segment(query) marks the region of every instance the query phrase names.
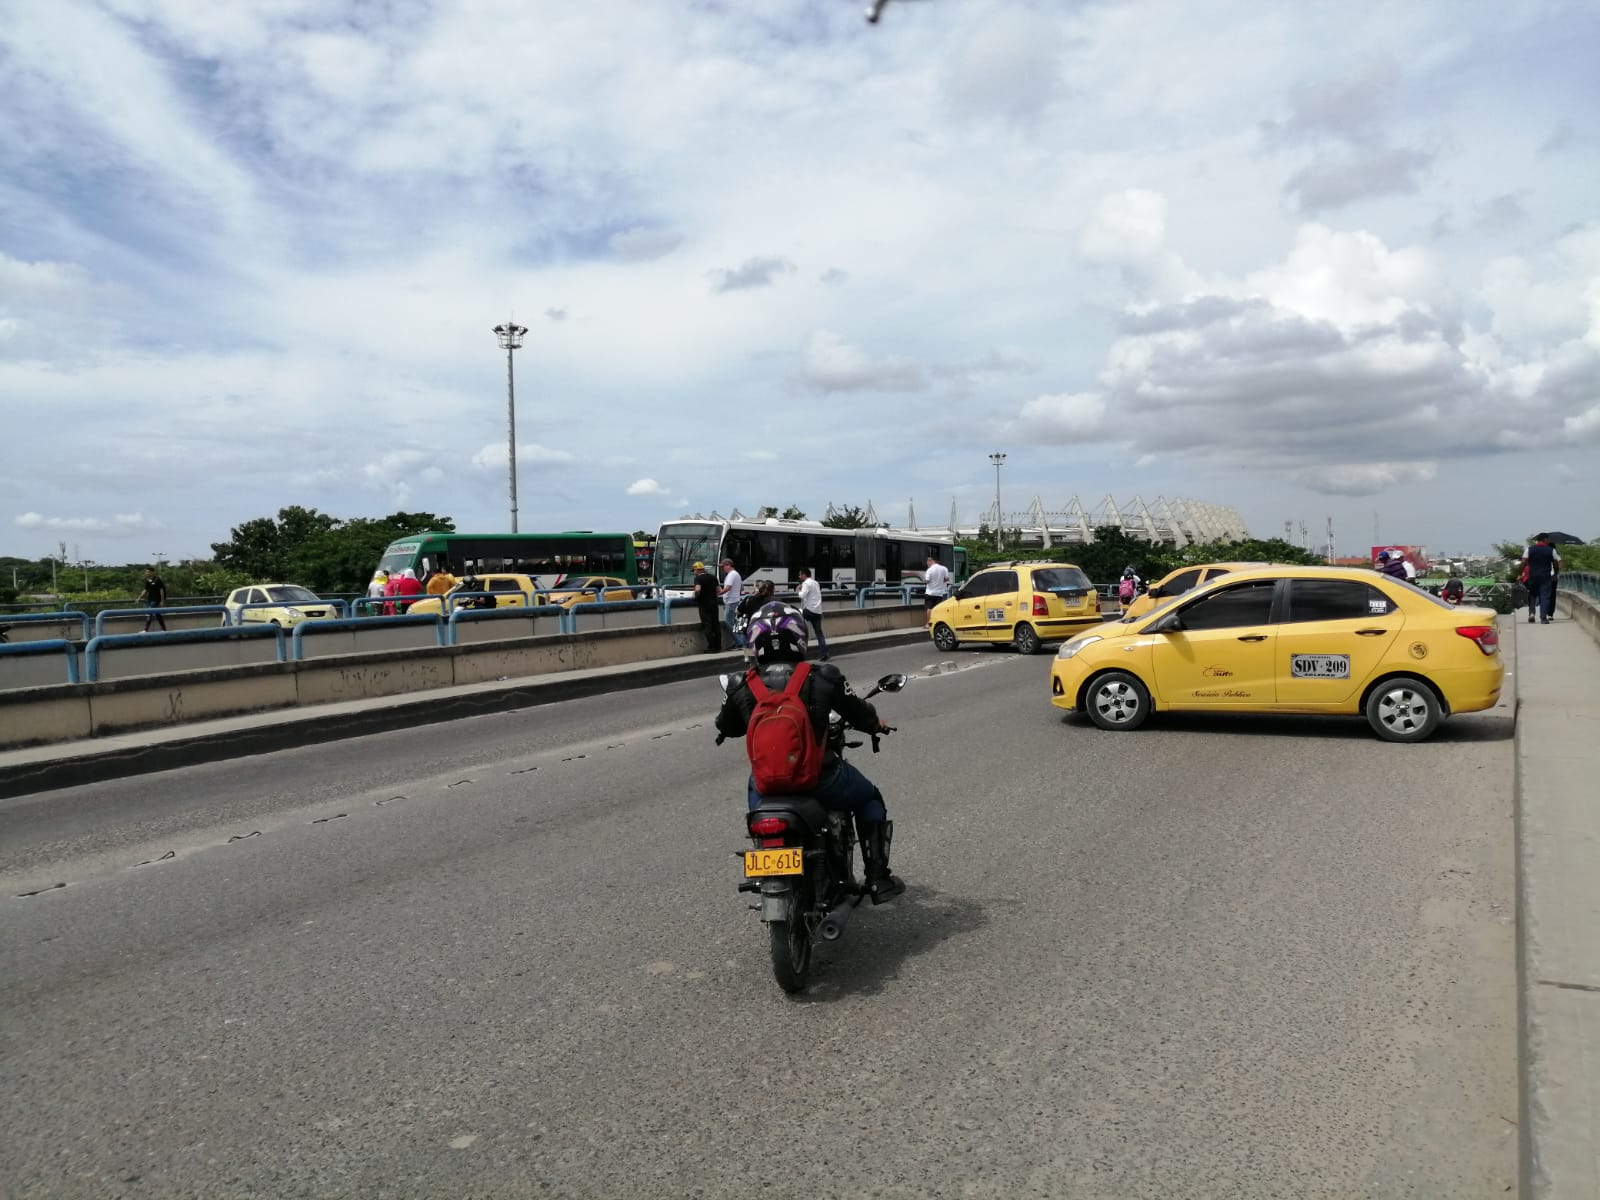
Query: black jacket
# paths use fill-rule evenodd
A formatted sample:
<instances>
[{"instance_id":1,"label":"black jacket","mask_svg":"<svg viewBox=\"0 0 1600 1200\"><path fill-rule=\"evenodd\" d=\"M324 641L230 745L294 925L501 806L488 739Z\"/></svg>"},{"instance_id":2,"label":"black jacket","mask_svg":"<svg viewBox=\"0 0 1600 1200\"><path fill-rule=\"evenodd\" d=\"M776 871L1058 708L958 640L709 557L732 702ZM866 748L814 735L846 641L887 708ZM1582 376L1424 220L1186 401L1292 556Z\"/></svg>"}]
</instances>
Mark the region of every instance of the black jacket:
<instances>
[{"instance_id":1,"label":"black jacket","mask_svg":"<svg viewBox=\"0 0 1600 1200\"><path fill-rule=\"evenodd\" d=\"M868 733L876 731L881 723L874 706L853 694L842 672L830 663L812 663L808 677L801 687L801 697L818 737L825 739L830 711L839 713L851 728ZM717 732L728 737L744 737L757 700L745 681L747 676L741 675L733 682L716 719ZM779 692L787 685L796 664L778 661L759 668L762 681L769 690Z\"/></svg>"}]
</instances>

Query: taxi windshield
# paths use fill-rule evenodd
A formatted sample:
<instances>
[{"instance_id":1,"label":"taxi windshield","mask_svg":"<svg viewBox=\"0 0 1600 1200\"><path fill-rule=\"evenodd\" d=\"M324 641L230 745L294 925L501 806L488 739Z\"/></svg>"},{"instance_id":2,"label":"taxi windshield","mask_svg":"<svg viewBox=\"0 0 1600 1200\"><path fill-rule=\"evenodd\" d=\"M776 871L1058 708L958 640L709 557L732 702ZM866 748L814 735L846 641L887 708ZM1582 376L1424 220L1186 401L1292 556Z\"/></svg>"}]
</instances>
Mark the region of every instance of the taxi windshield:
<instances>
[{"instance_id":1,"label":"taxi windshield","mask_svg":"<svg viewBox=\"0 0 1600 1200\"><path fill-rule=\"evenodd\" d=\"M280 602L294 603L310 601L314 602L320 599L316 594L303 587L295 585L283 585L264 589L269 600Z\"/></svg>"}]
</instances>

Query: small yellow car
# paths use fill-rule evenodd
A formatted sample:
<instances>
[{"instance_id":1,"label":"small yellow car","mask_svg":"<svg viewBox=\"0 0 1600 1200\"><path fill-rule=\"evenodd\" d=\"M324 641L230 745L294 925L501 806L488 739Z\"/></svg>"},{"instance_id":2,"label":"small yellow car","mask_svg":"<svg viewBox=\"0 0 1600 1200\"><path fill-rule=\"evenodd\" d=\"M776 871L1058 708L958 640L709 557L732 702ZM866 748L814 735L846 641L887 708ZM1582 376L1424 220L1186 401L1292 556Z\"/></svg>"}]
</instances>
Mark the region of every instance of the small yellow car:
<instances>
[{"instance_id":1,"label":"small yellow car","mask_svg":"<svg viewBox=\"0 0 1600 1200\"><path fill-rule=\"evenodd\" d=\"M476 576L477 586L471 591L494 593L494 607L527 607L537 588L537 582L529 575L516 573L487 573ZM411 614L448 613L467 601L444 602L459 593L467 591L464 578L444 597L435 595L420 597L409 604L405 611Z\"/></svg>"},{"instance_id":2,"label":"small yellow car","mask_svg":"<svg viewBox=\"0 0 1600 1200\"><path fill-rule=\"evenodd\" d=\"M570 608L575 604L602 601L622 601L635 599L635 593L626 580L619 577L589 576L572 576L563 580L551 590L548 602Z\"/></svg>"},{"instance_id":3,"label":"small yellow car","mask_svg":"<svg viewBox=\"0 0 1600 1200\"><path fill-rule=\"evenodd\" d=\"M1136 597L1122 612L1123 617L1137 617L1151 611L1163 601L1178 596L1221 575L1269 564L1262 562L1221 562L1182 567L1170 572L1148 588L1145 593Z\"/></svg>"},{"instance_id":4,"label":"small yellow car","mask_svg":"<svg viewBox=\"0 0 1600 1200\"><path fill-rule=\"evenodd\" d=\"M973 574L954 595L938 604L928 613L928 628L938 650L950 652L963 642L1011 643L1022 654L1036 654L1046 642L1058 641L1102 620L1096 589L1081 568L1069 563L1019 561L992 565Z\"/></svg>"},{"instance_id":5,"label":"small yellow car","mask_svg":"<svg viewBox=\"0 0 1600 1200\"><path fill-rule=\"evenodd\" d=\"M292 627L306 620L336 617L340 615L340 607L336 602L323 600L313 592L299 585L272 583L264 583L234 589L225 600L224 624L267 623L283 627Z\"/></svg>"},{"instance_id":6,"label":"small yellow car","mask_svg":"<svg viewBox=\"0 0 1600 1200\"><path fill-rule=\"evenodd\" d=\"M1282 565L1231 572L1169 601L1150 613L1102 624L1061 645L1051 669L1051 704L1083 714L1103 730L1135 730L1155 711L1231 712L1364 715L1378 736L1394 742L1418 742L1430 736L1446 716L1492 708L1499 700L1504 672L1494 611L1452 605L1408 583L1365 569Z\"/></svg>"}]
</instances>

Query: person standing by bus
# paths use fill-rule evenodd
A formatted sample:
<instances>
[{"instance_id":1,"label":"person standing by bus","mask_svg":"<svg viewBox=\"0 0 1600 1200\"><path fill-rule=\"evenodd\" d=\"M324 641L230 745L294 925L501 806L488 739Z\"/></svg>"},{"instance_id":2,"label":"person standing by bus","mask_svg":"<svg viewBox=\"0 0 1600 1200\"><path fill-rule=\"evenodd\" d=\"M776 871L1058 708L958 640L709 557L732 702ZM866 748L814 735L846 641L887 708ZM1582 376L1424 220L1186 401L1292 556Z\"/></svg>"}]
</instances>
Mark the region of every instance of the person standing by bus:
<instances>
[{"instance_id":1,"label":"person standing by bus","mask_svg":"<svg viewBox=\"0 0 1600 1200\"><path fill-rule=\"evenodd\" d=\"M736 628L737 608L742 595L742 577L735 568L731 558L723 558L720 563L723 573L723 581L718 590L723 606L723 620L733 639L734 646L741 648L745 645L743 634Z\"/></svg>"},{"instance_id":2,"label":"person standing by bus","mask_svg":"<svg viewBox=\"0 0 1600 1200\"><path fill-rule=\"evenodd\" d=\"M802 567L796 571L800 580L798 595L802 616L814 633L820 661L828 662L829 656L826 639L823 632L823 610L820 586L814 578L810 568Z\"/></svg>"},{"instance_id":3,"label":"person standing by bus","mask_svg":"<svg viewBox=\"0 0 1600 1200\"><path fill-rule=\"evenodd\" d=\"M693 565L693 591L707 653L721 653L721 628L719 618L719 586L716 576L710 572L703 561L696 561Z\"/></svg>"}]
</instances>

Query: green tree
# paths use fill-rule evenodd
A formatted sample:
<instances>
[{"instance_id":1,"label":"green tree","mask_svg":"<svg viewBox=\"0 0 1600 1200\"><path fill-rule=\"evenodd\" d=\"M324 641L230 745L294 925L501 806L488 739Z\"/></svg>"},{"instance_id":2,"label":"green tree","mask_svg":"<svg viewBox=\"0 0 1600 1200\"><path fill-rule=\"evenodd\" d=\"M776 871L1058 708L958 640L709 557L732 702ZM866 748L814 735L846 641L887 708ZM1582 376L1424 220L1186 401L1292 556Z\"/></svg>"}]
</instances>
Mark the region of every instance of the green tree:
<instances>
[{"instance_id":1,"label":"green tree","mask_svg":"<svg viewBox=\"0 0 1600 1200\"><path fill-rule=\"evenodd\" d=\"M868 527L864 508L852 505L837 507L830 505L828 512L821 524L826 527L841 529L852 529Z\"/></svg>"},{"instance_id":2,"label":"green tree","mask_svg":"<svg viewBox=\"0 0 1600 1200\"><path fill-rule=\"evenodd\" d=\"M452 519L427 512L398 512L379 519L359 518L344 520L296 505L281 509L276 518L257 518L234 528L228 541L212 545L218 579L243 577L242 582L284 581L298 583L318 591L351 592L362 590L388 543L408 535L428 531L451 532L455 527Z\"/></svg>"},{"instance_id":3,"label":"green tree","mask_svg":"<svg viewBox=\"0 0 1600 1200\"><path fill-rule=\"evenodd\" d=\"M780 514L781 518L787 520L804 520L807 514L795 504L791 504Z\"/></svg>"}]
</instances>

